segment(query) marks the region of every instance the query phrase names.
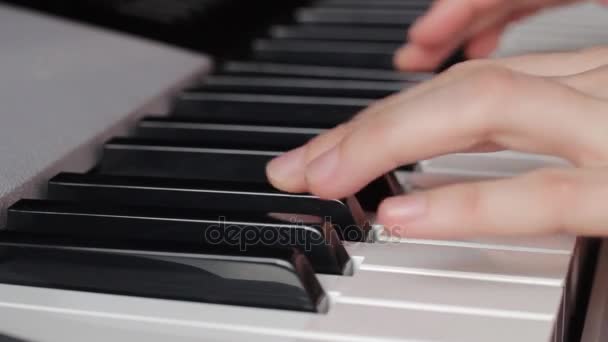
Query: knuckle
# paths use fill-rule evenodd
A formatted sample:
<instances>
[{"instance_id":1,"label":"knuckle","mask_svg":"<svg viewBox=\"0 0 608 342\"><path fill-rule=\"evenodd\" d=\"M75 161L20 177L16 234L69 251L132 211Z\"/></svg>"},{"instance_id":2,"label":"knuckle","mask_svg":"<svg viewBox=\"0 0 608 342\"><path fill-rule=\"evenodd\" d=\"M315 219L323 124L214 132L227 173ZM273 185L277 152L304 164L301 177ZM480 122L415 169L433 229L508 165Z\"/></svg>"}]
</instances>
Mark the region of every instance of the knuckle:
<instances>
[{"instance_id":1,"label":"knuckle","mask_svg":"<svg viewBox=\"0 0 608 342\"><path fill-rule=\"evenodd\" d=\"M470 90L478 97L495 99L507 97L517 89L518 78L516 76L515 72L506 68L495 65L485 65L475 69L475 70L471 75L469 84Z\"/></svg>"},{"instance_id":2,"label":"knuckle","mask_svg":"<svg viewBox=\"0 0 608 342\"><path fill-rule=\"evenodd\" d=\"M464 123L472 127L475 135L489 139L493 132L501 126L500 122L504 119L502 112L511 105L512 99L517 97L517 93L519 86L519 80L515 72L500 66L487 64L476 68L470 73L465 85L465 89L462 98L467 100L464 106L464 110L459 113L463 116L458 118Z\"/></svg>"},{"instance_id":3,"label":"knuckle","mask_svg":"<svg viewBox=\"0 0 608 342\"><path fill-rule=\"evenodd\" d=\"M349 132L350 128L350 123L343 123L331 130L323 134L316 136L305 145L305 158L307 163L312 161L335 145Z\"/></svg>"}]
</instances>

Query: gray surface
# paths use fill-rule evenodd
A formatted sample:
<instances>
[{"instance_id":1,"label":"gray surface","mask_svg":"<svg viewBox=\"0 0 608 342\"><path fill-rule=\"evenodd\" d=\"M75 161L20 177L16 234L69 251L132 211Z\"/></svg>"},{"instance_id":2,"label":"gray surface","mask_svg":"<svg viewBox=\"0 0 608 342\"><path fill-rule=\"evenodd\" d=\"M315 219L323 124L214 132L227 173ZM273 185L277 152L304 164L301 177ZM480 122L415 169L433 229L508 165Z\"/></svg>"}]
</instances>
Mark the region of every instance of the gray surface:
<instances>
[{"instance_id":1,"label":"gray surface","mask_svg":"<svg viewBox=\"0 0 608 342\"><path fill-rule=\"evenodd\" d=\"M578 4L547 11L538 16L534 16L510 28L502 40L496 56L509 56L535 52L556 51L579 49L597 45L608 45L608 8L595 3L589 2L585 4Z\"/></svg>"},{"instance_id":2,"label":"gray surface","mask_svg":"<svg viewBox=\"0 0 608 342\"><path fill-rule=\"evenodd\" d=\"M6 205L23 196L33 196L37 191L36 184L62 170L85 170L93 164L101 144L110 134L119 132L126 120L133 119L168 91L208 66L208 60L202 57L148 42L32 14L0 5L0 213L4 213Z\"/></svg>"}]
</instances>

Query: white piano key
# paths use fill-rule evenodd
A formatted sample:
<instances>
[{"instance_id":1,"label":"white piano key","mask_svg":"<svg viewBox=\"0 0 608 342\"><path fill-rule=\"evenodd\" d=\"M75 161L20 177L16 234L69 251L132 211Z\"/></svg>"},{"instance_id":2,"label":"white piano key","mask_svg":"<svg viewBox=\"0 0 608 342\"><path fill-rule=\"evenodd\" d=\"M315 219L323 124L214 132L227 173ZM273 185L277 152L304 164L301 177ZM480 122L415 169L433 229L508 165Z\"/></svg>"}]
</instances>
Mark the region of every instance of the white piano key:
<instances>
[{"instance_id":1,"label":"white piano key","mask_svg":"<svg viewBox=\"0 0 608 342\"><path fill-rule=\"evenodd\" d=\"M567 274L570 260L570 256L566 254L551 254L475 248L469 248L403 243L388 242L375 244L355 243L347 243L347 249L350 255L361 260L360 270L428 275L474 279L512 283L535 284L562 287Z\"/></svg>"},{"instance_id":2,"label":"white piano key","mask_svg":"<svg viewBox=\"0 0 608 342\"><path fill-rule=\"evenodd\" d=\"M384 235L380 235L378 238L385 241L397 241L405 243L426 244L444 246L451 246L469 248L475 248L516 251L536 253L558 254L571 255L576 243L576 237L565 235L518 237L506 237L500 236L494 237L490 236L486 237L474 237L466 239L454 240L430 240L418 239L396 238Z\"/></svg>"},{"instance_id":3,"label":"white piano key","mask_svg":"<svg viewBox=\"0 0 608 342\"><path fill-rule=\"evenodd\" d=\"M500 177L509 177L541 168L550 167L568 167L570 164L559 158L506 151L505 152L489 153L452 154L435 158L430 160L422 161L419 166L421 172L431 174L443 174L468 175L472 176L493 178Z\"/></svg>"},{"instance_id":4,"label":"white piano key","mask_svg":"<svg viewBox=\"0 0 608 342\"><path fill-rule=\"evenodd\" d=\"M383 307L354 305L336 305L327 320L320 320L321 325L312 325L313 329L336 331L345 331L356 336L366 336L378 338L401 338L406 335L408 340L425 341L513 341L513 331L517 331L517 341L547 341L550 336L546 333L551 330L554 321L536 320L501 319L471 315L440 313L418 310L388 309ZM352 324L362 318L359 317L369 317L378 319L367 319L368 324Z\"/></svg>"},{"instance_id":5,"label":"white piano key","mask_svg":"<svg viewBox=\"0 0 608 342\"><path fill-rule=\"evenodd\" d=\"M450 184L510 177L542 168L557 168L572 167L567 161L556 157L523 153L511 151L504 151L492 153L459 153L446 155L419 162L415 172L397 172L398 180L409 189L426 189Z\"/></svg>"},{"instance_id":6,"label":"white piano key","mask_svg":"<svg viewBox=\"0 0 608 342\"><path fill-rule=\"evenodd\" d=\"M149 336L153 342L169 336L172 341L190 341L194 338L204 336L206 341L233 341L239 337L249 341L350 341L354 342L411 341L513 341L512 333L517 331L517 341L548 341L554 321L541 317L534 319L502 318L482 316L471 310L466 314L438 312L421 306L419 310L395 307L379 306L372 302L350 300L351 304L339 303L338 295L328 315L307 314L269 310L146 299L139 298L9 286L1 285L0 290L0 308L7 314L2 316L6 333L50 342L59 341L102 341L101 337L112 336L117 340L127 340L136 336ZM40 322L36 329L31 329L31 321ZM111 326L113 331L107 333L103 330ZM99 336L92 336L95 331Z\"/></svg>"},{"instance_id":7,"label":"white piano key","mask_svg":"<svg viewBox=\"0 0 608 342\"><path fill-rule=\"evenodd\" d=\"M567 235L553 235L549 236L510 237L486 237L470 238L462 241L466 243L480 244L489 248L494 248L499 249L504 247L508 249L544 253L555 253L571 255L576 244L576 237Z\"/></svg>"},{"instance_id":8,"label":"white piano key","mask_svg":"<svg viewBox=\"0 0 608 342\"><path fill-rule=\"evenodd\" d=\"M335 300L340 303L345 297L349 300L364 300L368 302L376 302L379 307L383 305L408 307L423 306L433 307L438 311L466 312L475 311L482 315L493 317L513 317L533 319L541 317L553 320L558 312L563 289L559 287L529 284L505 283L462 278L439 277L411 274L359 270L353 277L346 277L326 275L318 276L324 288L332 292L336 292L341 295Z\"/></svg>"}]
</instances>

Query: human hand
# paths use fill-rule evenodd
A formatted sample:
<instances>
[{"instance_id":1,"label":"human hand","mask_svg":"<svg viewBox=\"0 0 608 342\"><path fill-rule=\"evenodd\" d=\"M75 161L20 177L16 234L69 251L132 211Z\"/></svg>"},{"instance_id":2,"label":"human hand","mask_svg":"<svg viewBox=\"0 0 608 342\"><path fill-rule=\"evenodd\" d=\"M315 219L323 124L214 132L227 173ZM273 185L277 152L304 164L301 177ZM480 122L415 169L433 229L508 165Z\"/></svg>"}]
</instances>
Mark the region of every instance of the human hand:
<instances>
[{"instance_id":1,"label":"human hand","mask_svg":"<svg viewBox=\"0 0 608 342\"><path fill-rule=\"evenodd\" d=\"M447 238L494 234L500 235L549 233L559 231L592 235L608 235L608 212L605 208L608 192L608 65L608 47L579 52L529 56L497 60L483 60L463 63L427 82L376 103L350 121L314 139L305 146L277 158L268 165L268 177L276 187L289 192L310 192L324 198L341 198L357 192L369 182L401 165L448 153L508 149L560 156L572 162L577 168L541 170L510 179L453 185L424 192L386 199L378 211L378 221L401 236L420 238Z\"/></svg>"},{"instance_id":2,"label":"human hand","mask_svg":"<svg viewBox=\"0 0 608 342\"><path fill-rule=\"evenodd\" d=\"M465 50L468 57L473 58L487 57L496 48L502 34L510 23L533 14L543 9L576 2L583 0L437 0L427 14L420 18L411 28L409 34L409 43L397 52L395 56L395 64L399 70L434 70L455 50L466 43ZM596 0L600 3L608 3L608 0Z\"/></svg>"}]
</instances>

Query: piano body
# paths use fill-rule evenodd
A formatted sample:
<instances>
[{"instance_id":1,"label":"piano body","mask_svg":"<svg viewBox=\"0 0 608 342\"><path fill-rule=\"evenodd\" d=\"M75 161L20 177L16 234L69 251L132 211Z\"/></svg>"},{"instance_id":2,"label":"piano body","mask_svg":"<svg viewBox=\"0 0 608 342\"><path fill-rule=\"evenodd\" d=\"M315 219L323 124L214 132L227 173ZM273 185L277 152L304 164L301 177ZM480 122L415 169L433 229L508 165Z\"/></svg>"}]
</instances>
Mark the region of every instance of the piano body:
<instances>
[{"instance_id":1,"label":"piano body","mask_svg":"<svg viewBox=\"0 0 608 342\"><path fill-rule=\"evenodd\" d=\"M529 238L482 238L456 241L392 240L383 235L379 226L365 224L364 211L371 212L380 198L396 191L430 187L459 180L505 177L548 165L568 167L561 159L510 152L448 155L399 169L352 198L330 203L305 195L285 195L268 188L260 178L260 164L344 120L371 101L432 76L390 71L390 54L405 34L406 26L429 4L420 0L322 0L311 2L269 2L264 6L245 1L224 1L230 10L226 18L214 1L173 1L178 31L149 24L149 18L165 18L167 1L107 1L106 6L117 6L132 19L113 20L119 29L102 28L109 12L94 1L81 2L90 12L58 10L47 4L47 14L3 3L0 8L0 220L0 294L0 341L238 341L608 341L608 245L605 241L564 236ZM497 55L568 49L608 43L605 14L588 4L551 11L517 25L506 35ZM287 230L322 239L324 243L307 248L296 242L281 247L255 246L246 251L223 244L201 247L191 243L203 230L212 234L217 212L231 223L279 233ZM192 13L194 2L209 21L201 31L176 39L193 27L181 16ZM340 230L317 219L328 216L336 223L352 223L353 230ZM301 218L300 226L278 214ZM133 24L132 14L146 12ZM67 20L65 15L95 23ZM240 44L226 44L227 36Z\"/></svg>"}]
</instances>

